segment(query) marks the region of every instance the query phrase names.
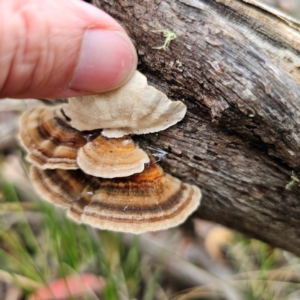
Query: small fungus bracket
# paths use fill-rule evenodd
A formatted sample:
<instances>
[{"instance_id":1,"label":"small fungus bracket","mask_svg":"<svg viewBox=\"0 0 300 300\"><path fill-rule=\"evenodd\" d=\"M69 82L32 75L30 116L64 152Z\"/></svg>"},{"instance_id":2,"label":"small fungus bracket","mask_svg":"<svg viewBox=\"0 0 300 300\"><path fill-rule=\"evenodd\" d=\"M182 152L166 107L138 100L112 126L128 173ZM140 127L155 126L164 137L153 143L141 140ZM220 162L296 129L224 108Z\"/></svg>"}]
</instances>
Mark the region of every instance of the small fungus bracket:
<instances>
[{"instance_id":1,"label":"small fungus bracket","mask_svg":"<svg viewBox=\"0 0 300 300\"><path fill-rule=\"evenodd\" d=\"M177 38L177 37L176 33L167 29L161 29L159 30L154 30L151 32L159 33L163 33L163 35L165 38L164 44L160 46L151 47L153 48L151 49L162 50L167 50L171 41Z\"/></svg>"},{"instance_id":2,"label":"small fungus bracket","mask_svg":"<svg viewBox=\"0 0 300 300\"><path fill-rule=\"evenodd\" d=\"M298 184L299 185L300 180L297 175L296 175L294 171L292 171L291 180L285 187L286 190L290 190L297 182Z\"/></svg>"}]
</instances>

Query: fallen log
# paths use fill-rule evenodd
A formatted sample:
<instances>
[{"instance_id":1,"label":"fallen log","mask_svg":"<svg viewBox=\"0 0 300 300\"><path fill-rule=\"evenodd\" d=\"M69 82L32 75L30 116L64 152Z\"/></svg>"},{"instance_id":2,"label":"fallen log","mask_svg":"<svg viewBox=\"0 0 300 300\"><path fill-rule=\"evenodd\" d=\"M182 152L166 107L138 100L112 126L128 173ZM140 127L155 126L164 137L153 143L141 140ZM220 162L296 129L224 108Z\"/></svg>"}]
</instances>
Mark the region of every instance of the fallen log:
<instances>
[{"instance_id":1,"label":"fallen log","mask_svg":"<svg viewBox=\"0 0 300 300\"><path fill-rule=\"evenodd\" d=\"M116 18L126 29L135 44L139 58L139 70L147 76L149 83L167 94L169 98L184 101L188 108L187 115L182 122L158 134L150 134L138 138L140 145L155 154L160 154L163 166L165 170L185 181L199 186L203 192L202 204L196 214L200 217L217 222L279 247L300 255L300 188L296 183L286 190L292 171L300 173L300 112L298 108L300 96L300 24L296 21L256 3L252 0L100 0L92 0L94 4Z\"/></svg>"}]
</instances>

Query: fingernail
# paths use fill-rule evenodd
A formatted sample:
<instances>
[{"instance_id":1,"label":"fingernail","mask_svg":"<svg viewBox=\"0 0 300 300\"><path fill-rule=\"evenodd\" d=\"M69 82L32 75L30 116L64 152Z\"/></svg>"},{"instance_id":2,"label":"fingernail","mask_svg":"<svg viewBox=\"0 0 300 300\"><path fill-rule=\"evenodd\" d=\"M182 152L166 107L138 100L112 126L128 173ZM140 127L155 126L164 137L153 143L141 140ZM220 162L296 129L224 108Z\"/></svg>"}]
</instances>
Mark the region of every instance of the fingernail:
<instances>
[{"instance_id":1,"label":"fingernail","mask_svg":"<svg viewBox=\"0 0 300 300\"><path fill-rule=\"evenodd\" d=\"M125 83L132 75L136 68L137 58L134 47L129 39L122 33L113 31L97 29L90 29L84 35L82 45L77 66L69 87L74 90L98 93L114 89Z\"/></svg>"}]
</instances>

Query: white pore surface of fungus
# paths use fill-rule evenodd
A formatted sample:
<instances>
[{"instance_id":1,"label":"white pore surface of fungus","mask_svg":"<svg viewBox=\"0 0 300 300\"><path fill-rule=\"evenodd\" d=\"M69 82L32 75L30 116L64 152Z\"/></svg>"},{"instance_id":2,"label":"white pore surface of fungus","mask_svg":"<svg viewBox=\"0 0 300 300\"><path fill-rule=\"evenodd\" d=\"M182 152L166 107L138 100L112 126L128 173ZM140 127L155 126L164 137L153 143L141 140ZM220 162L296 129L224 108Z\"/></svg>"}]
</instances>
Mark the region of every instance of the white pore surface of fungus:
<instances>
[{"instance_id":1,"label":"white pore surface of fungus","mask_svg":"<svg viewBox=\"0 0 300 300\"><path fill-rule=\"evenodd\" d=\"M97 95L77 97L70 98L68 103L63 106L64 113L71 119L71 126L81 131L85 130L104 129L101 134L110 138L116 138L131 134L146 134L163 130L173 125L182 120L186 112L186 106L180 101L170 101L167 96L153 87L148 85L146 77L137 71L136 71L130 81L118 89Z\"/></svg>"}]
</instances>

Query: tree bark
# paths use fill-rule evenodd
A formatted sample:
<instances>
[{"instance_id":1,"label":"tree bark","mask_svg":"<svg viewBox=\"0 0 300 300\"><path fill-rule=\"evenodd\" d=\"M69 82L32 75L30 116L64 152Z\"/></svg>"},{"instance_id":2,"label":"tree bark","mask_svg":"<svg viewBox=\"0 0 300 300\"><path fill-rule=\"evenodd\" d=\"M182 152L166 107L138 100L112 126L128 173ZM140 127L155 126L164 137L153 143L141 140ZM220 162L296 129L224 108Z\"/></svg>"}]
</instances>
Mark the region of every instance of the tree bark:
<instances>
[{"instance_id":1,"label":"tree bark","mask_svg":"<svg viewBox=\"0 0 300 300\"><path fill-rule=\"evenodd\" d=\"M93 0L95 4L117 19L126 29L135 44L139 58L139 70L148 77L149 83L165 93L172 99L180 99L186 103L188 111L183 121L165 131L137 138L141 146L151 152L166 152L162 159L162 164L165 170L187 182L198 185L202 189L203 197L197 216L223 224L252 236L300 255L300 188L295 184L289 191L285 187L290 180L292 171L300 173L300 110L298 109L300 96L300 24L249 0ZM164 44L164 37L154 30L168 29L178 34L166 51L152 48Z\"/></svg>"}]
</instances>

